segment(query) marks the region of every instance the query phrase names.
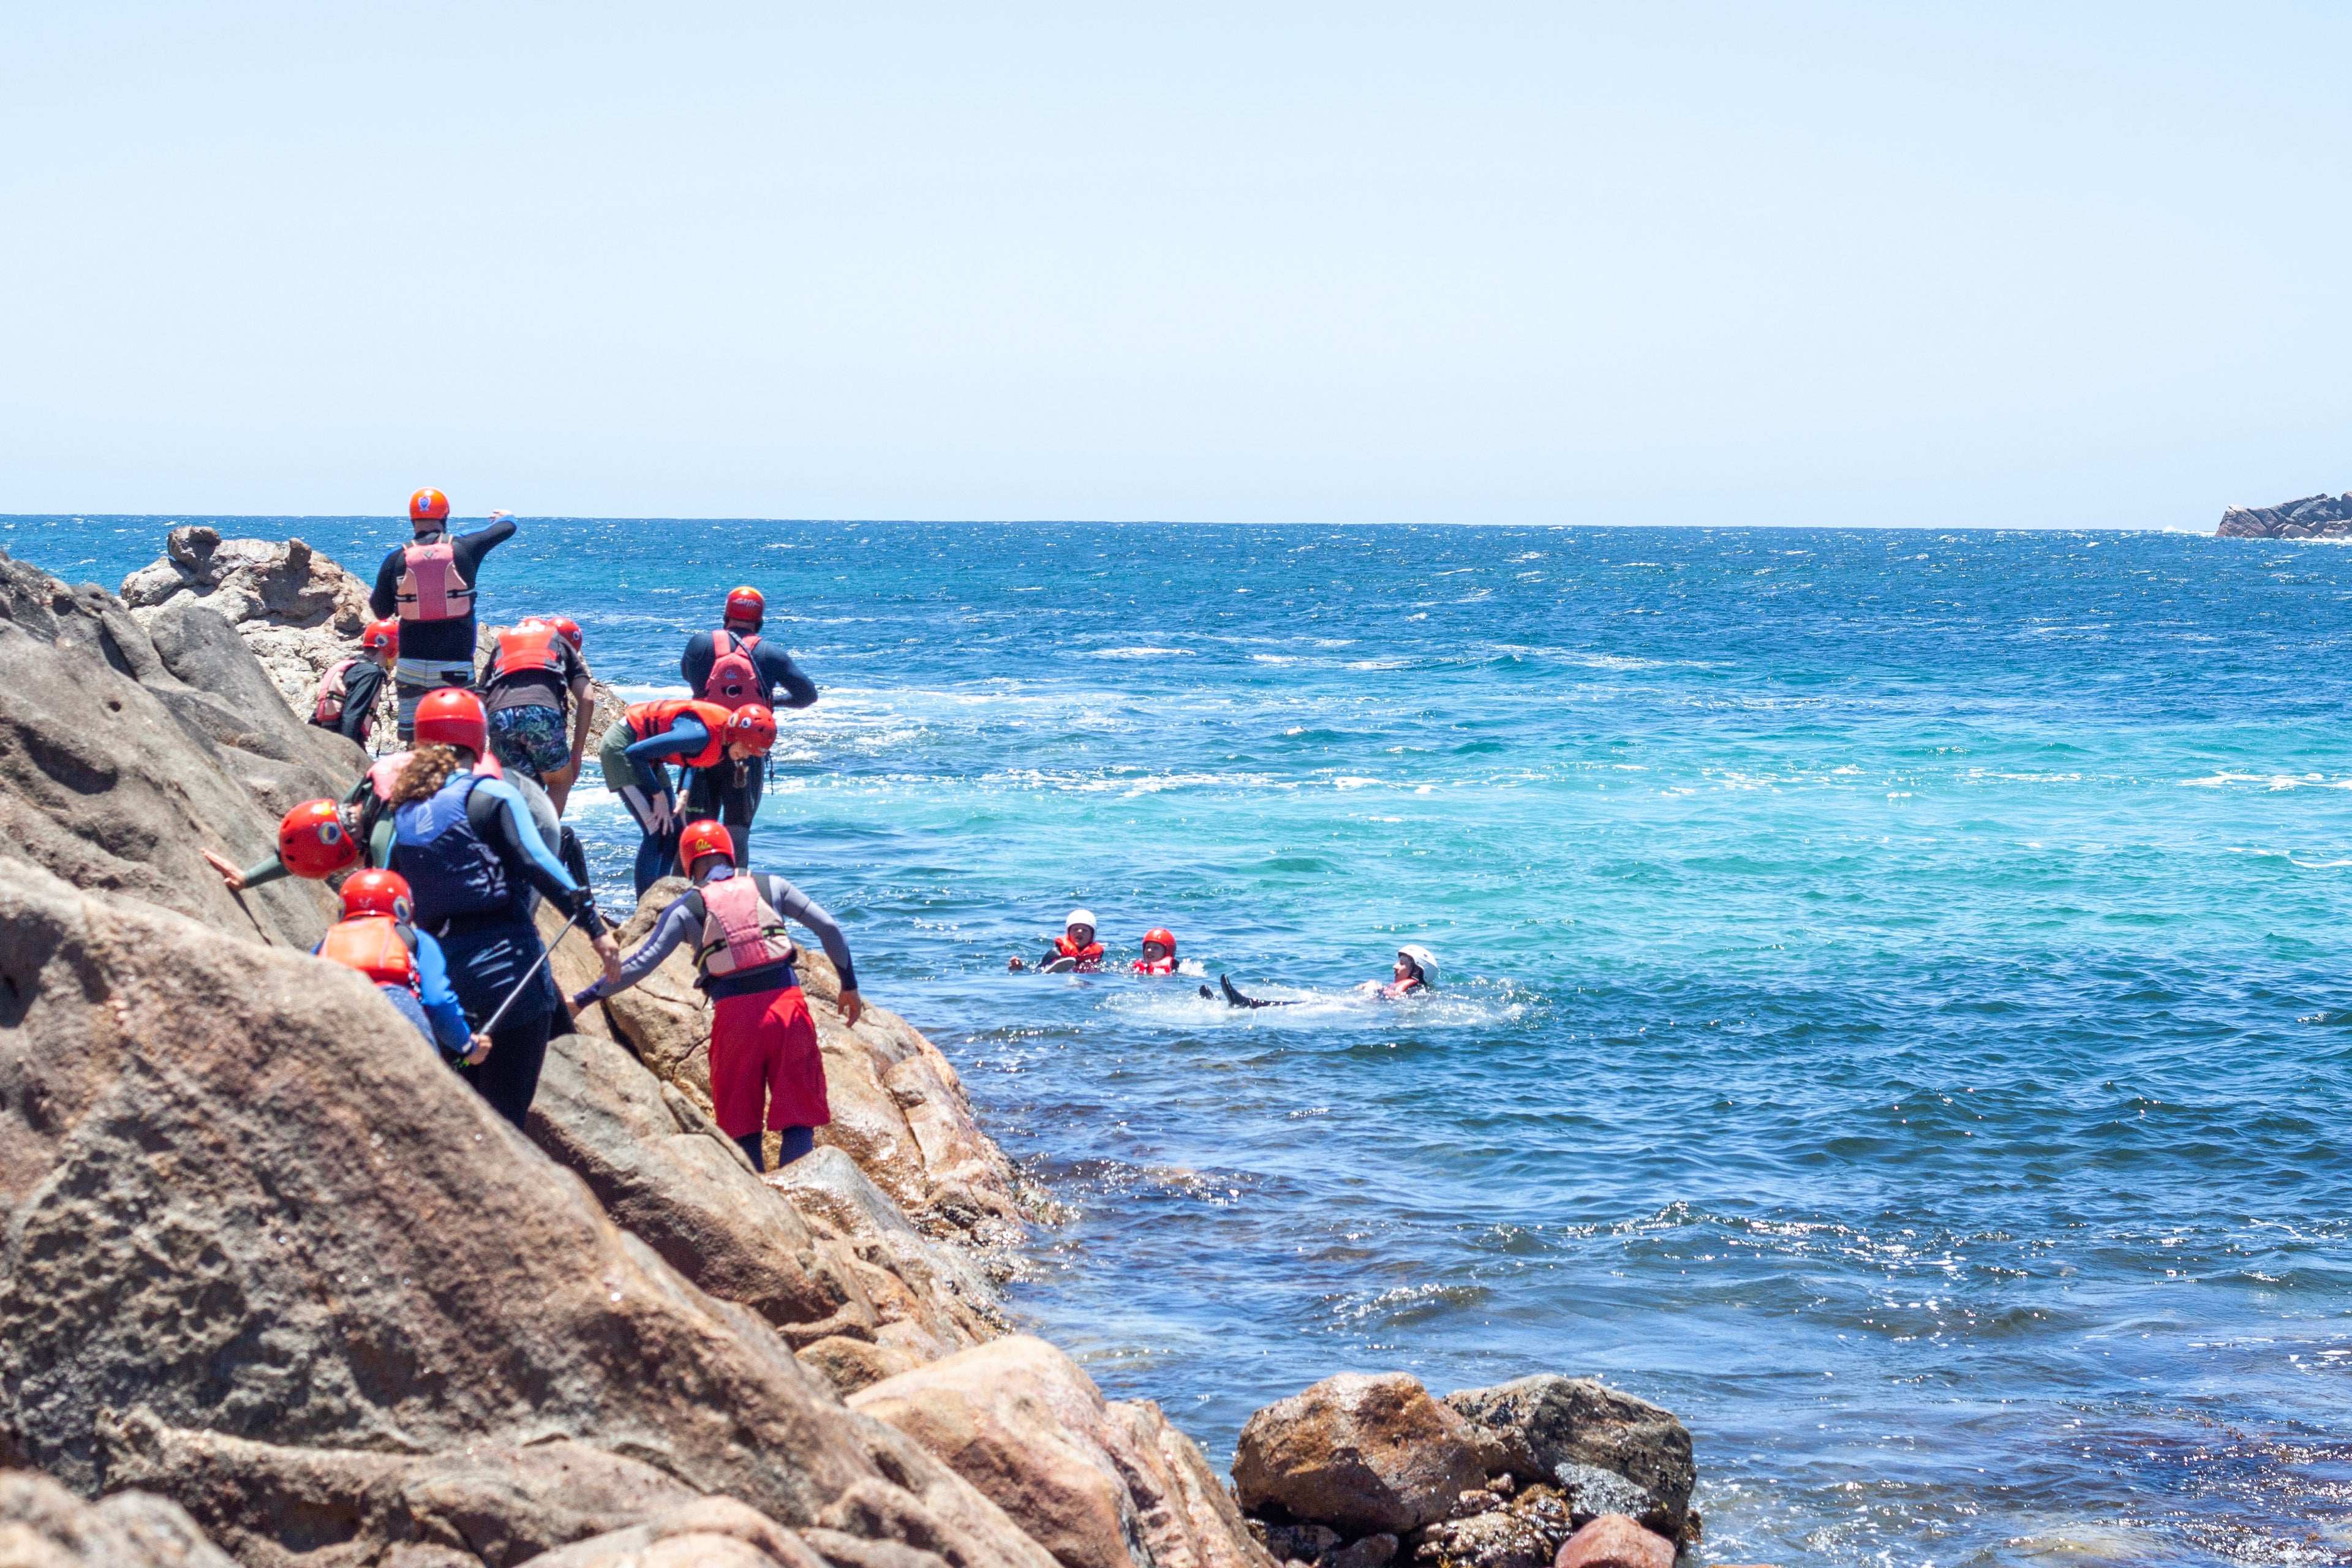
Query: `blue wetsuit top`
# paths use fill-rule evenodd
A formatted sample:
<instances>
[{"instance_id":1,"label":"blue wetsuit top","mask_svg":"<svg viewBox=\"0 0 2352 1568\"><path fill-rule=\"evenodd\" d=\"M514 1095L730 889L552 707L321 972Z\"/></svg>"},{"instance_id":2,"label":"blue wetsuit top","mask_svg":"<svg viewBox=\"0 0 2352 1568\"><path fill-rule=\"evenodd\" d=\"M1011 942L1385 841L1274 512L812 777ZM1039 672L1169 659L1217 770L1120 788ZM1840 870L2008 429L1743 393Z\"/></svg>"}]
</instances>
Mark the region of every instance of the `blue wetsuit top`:
<instances>
[{"instance_id":1,"label":"blue wetsuit top","mask_svg":"<svg viewBox=\"0 0 2352 1568\"><path fill-rule=\"evenodd\" d=\"M502 779L477 776L467 802L467 824L543 897L568 914L576 913L591 938L602 935L605 926L588 889L578 883L540 834L528 804L515 787ZM399 808L394 819L404 826L430 803L415 801ZM395 843L394 869L398 869L398 847Z\"/></svg>"},{"instance_id":2,"label":"blue wetsuit top","mask_svg":"<svg viewBox=\"0 0 2352 1568\"><path fill-rule=\"evenodd\" d=\"M763 687L761 700L772 708L802 709L815 703L819 692L814 682L799 669L784 648L755 631L759 640L751 651L751 659ZM693 695L702 695L716 660L713 635L706 630L691 637L681 659L680 671ZM745 635L730 632L730 638Z\"/></svg>"},{"instance_id":3,"label":"blue wetsuit top","mask_svg":"<svg viewBox=\"0 0 2352 1568\"><path fill-rule=\"evenodd\" d=\"M669 730L632 744L625 750L639 788L649 797L664 792L665 784L651 769L667 757L700 752L709 742L709 731L701 721L689 713L681 713L673 721Z\"/></svg>"},{"instance_id":4,"label":"blue wetsuit top","mask_svg":"<svg viewBox=\"0 0 2352 1568\"><path fill-rule=\"evenodd\" d=\"M398 929L416 961L419 983L416 998L432 1026L436 1042L441 1049L454 1055L463 1055L471 1048L471 1030L459 1002L449 983L446 961L439 944L429 933L415 930L413 926L403 925ZM310 951L315 956L323 946L323 940Z\"/></svg>"}]
</instances>

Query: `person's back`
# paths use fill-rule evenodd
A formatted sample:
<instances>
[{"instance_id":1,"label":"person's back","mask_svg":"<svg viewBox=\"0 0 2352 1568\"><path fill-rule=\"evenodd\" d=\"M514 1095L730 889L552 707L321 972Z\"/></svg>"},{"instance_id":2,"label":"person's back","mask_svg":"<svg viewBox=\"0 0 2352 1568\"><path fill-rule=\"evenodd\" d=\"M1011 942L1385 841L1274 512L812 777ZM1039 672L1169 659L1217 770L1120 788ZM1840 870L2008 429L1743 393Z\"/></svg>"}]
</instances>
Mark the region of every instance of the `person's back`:
<instances>
[{"instance_id":1,"label":"person's back","mask_svg":"<svg viewBox=\"0 0 2352 1568\"><path fill-rule=\"evenodd\" d=\"M579 651L555 620L529 617L498 633L480 682L488 721L490 745L502 763L543 782L576 765L575 739L584 744L584 723L578 737L567 735L566 712L588 701L589 678Z\"/></svg>"},{"instance_id":2,"label":"person's back","mask_svg":"<svg viewBox=\"0 0 2352 1568\"><path fill-rule=\"evenodd\" d=\"M440 491L427 489L410 498L413 541L388 552L379 569L369 603L376 616L398 616L400 629L395 683L400 699L400 733L404 743L412 738L416 702L430 690L449 686L470 686L474 678L477 586L483 556L515 532L515 523L502 512L493 513L489 526L461 537L448 533L449 502Z\"/></svg>"},{"instance_id":3,"label":"person's back","mask_svg":"<svg viewBox=\"0 0 2352 1568\"><path fill-rule=\"evenodd\" d=\"M731 591L724 603L722 626L690 637L679 668L690 691L702 700L730 709L756 703L770 709L803 709L817 701L817 689L781 645L763 637L764 596L748 585ZM738 865L749 865L751 831L763 790L766 763L697 772L689 782L685 804L688 816L719 819L729 828Z\"/></svg>"}]
</instances>

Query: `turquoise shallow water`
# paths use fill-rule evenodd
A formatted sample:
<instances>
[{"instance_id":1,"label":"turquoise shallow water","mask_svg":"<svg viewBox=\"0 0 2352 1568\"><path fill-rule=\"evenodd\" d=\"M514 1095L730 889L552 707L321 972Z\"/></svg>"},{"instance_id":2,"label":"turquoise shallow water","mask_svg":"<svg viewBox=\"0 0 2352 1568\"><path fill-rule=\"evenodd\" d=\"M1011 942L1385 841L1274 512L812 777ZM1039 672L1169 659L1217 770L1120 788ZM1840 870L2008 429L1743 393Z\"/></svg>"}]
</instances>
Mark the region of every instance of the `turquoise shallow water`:
<instances>
[{"instance_id":1,"label":"turquoise shallow water","mask_svg":"<svg viewBox=\"0 0 2352 1568\"><path fill-rule=\"evenodd\" d=\"M638 689L676 684L676 647L735 580L758 582L824 700L791 720L759 835L764 856L847 919L869 991L929 1029L961 1068L993 1131L1077 1212L1038 1240L1015 1307L1119 1394L1156 1397L1222 1461L1250 1409L1337 1369L1403 1366L1443 1390L1543 1369L1597 1373L1682 1413L1697 1436L1710 1557L1794 1563L2352 1561L2351 944L2336 917L2352 868L2352 750L2345 732L2352 558L2335 546L2136 534L1780 531L1038 528L1009 525L531 521L486 574L488 612L575 615L600 674ZM1076 901L1095 908L1116 948L1165 922L1192 961L1306 1006L1241 1015L1171 983L1007 976ZM69 577L113 583L155 553L165 520L0 521L0 545ZM225 531L302 535L362 571L400 530L379 520L238 520ZM1446 961L1441 995L1398 1006L1349 996L1407 939ZM589 790L579 813L609 880L626 889L618 808Z\"/></svg>"}]
</instances>

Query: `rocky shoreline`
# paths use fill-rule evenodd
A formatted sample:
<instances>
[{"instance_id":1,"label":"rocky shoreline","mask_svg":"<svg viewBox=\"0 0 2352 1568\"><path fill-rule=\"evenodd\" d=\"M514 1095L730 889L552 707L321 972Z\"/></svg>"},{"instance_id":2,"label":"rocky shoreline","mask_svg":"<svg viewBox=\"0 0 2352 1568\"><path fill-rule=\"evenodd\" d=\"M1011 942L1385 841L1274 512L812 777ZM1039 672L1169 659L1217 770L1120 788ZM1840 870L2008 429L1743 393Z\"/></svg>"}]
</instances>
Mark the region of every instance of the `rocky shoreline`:
<instances>
[{"instance_id":1,"label":"rocky shoreline","mask_svg":"<svg viewBox=\"0 0 2352 1568\"><path fill-rule=\"evenodd\" d=\"M2297 538L2352 536L2352 491L2337 496L2315 495L2262 509L2229 505L2215 531L2216 537Z\"/></svg>"},{"instance_id":2,"label":"rocky shoreline","mask_svg":"<svg viewBox=\"0 0 2352 1568\"><path fill-rule=\"evenodd\" d=\"M877 1005L845 1026L831 966L810 953L803 972L835 1115L814 1155L762 1178L709 1118L707 1013L683 953L555 1041L526 1132L493 1115L360 977L307 955L334 913L324 888L293 880L232 896L198 851L248 864L273 847L276 818L298 800L339 793L365 761L356 746L299 721L316 681L365 620L355 578L299 542L230 541L186 528L116 596L0 557L0 1563L342 1568L730 1564L730 1568L1571 1568L1696 1560L1690 1436L1670 1414L1586 1380L1543 1375L1437 1399L1403 1374L1342 1374L1260 1411L1243 1432L1231 1486L1150 1401L1109 1401L1063 1352L1013 1330L999 1293L1007 1249L1054 1212L979 1124L953 1066L917 1028ZM554 949L567 991L594 972L583 940ZM631 941L666 899L657 887L623 936Z\"/></svg>"}]
</instances>

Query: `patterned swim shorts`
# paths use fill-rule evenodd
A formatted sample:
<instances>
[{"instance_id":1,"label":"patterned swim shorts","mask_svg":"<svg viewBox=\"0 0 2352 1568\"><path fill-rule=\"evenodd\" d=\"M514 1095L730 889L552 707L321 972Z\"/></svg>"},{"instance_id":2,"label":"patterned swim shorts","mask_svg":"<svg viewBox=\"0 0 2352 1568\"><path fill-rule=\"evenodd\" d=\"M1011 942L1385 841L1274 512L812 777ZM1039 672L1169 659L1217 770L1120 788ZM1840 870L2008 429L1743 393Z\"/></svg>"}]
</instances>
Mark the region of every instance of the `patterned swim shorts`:
<instances>
[{"instance_id":1,"label":"patterned swim shorts","mask_svg":"<svg viewBox=\"0 0 2352 1568\"><path fill-rule=\"evenodd\" d=\"M562 769L568 763L571 752L561 710L551 706L530 705L497 710L488 714L490 747L503 764L520 768L536 777Z\"/></svg>"}]
</instances>

